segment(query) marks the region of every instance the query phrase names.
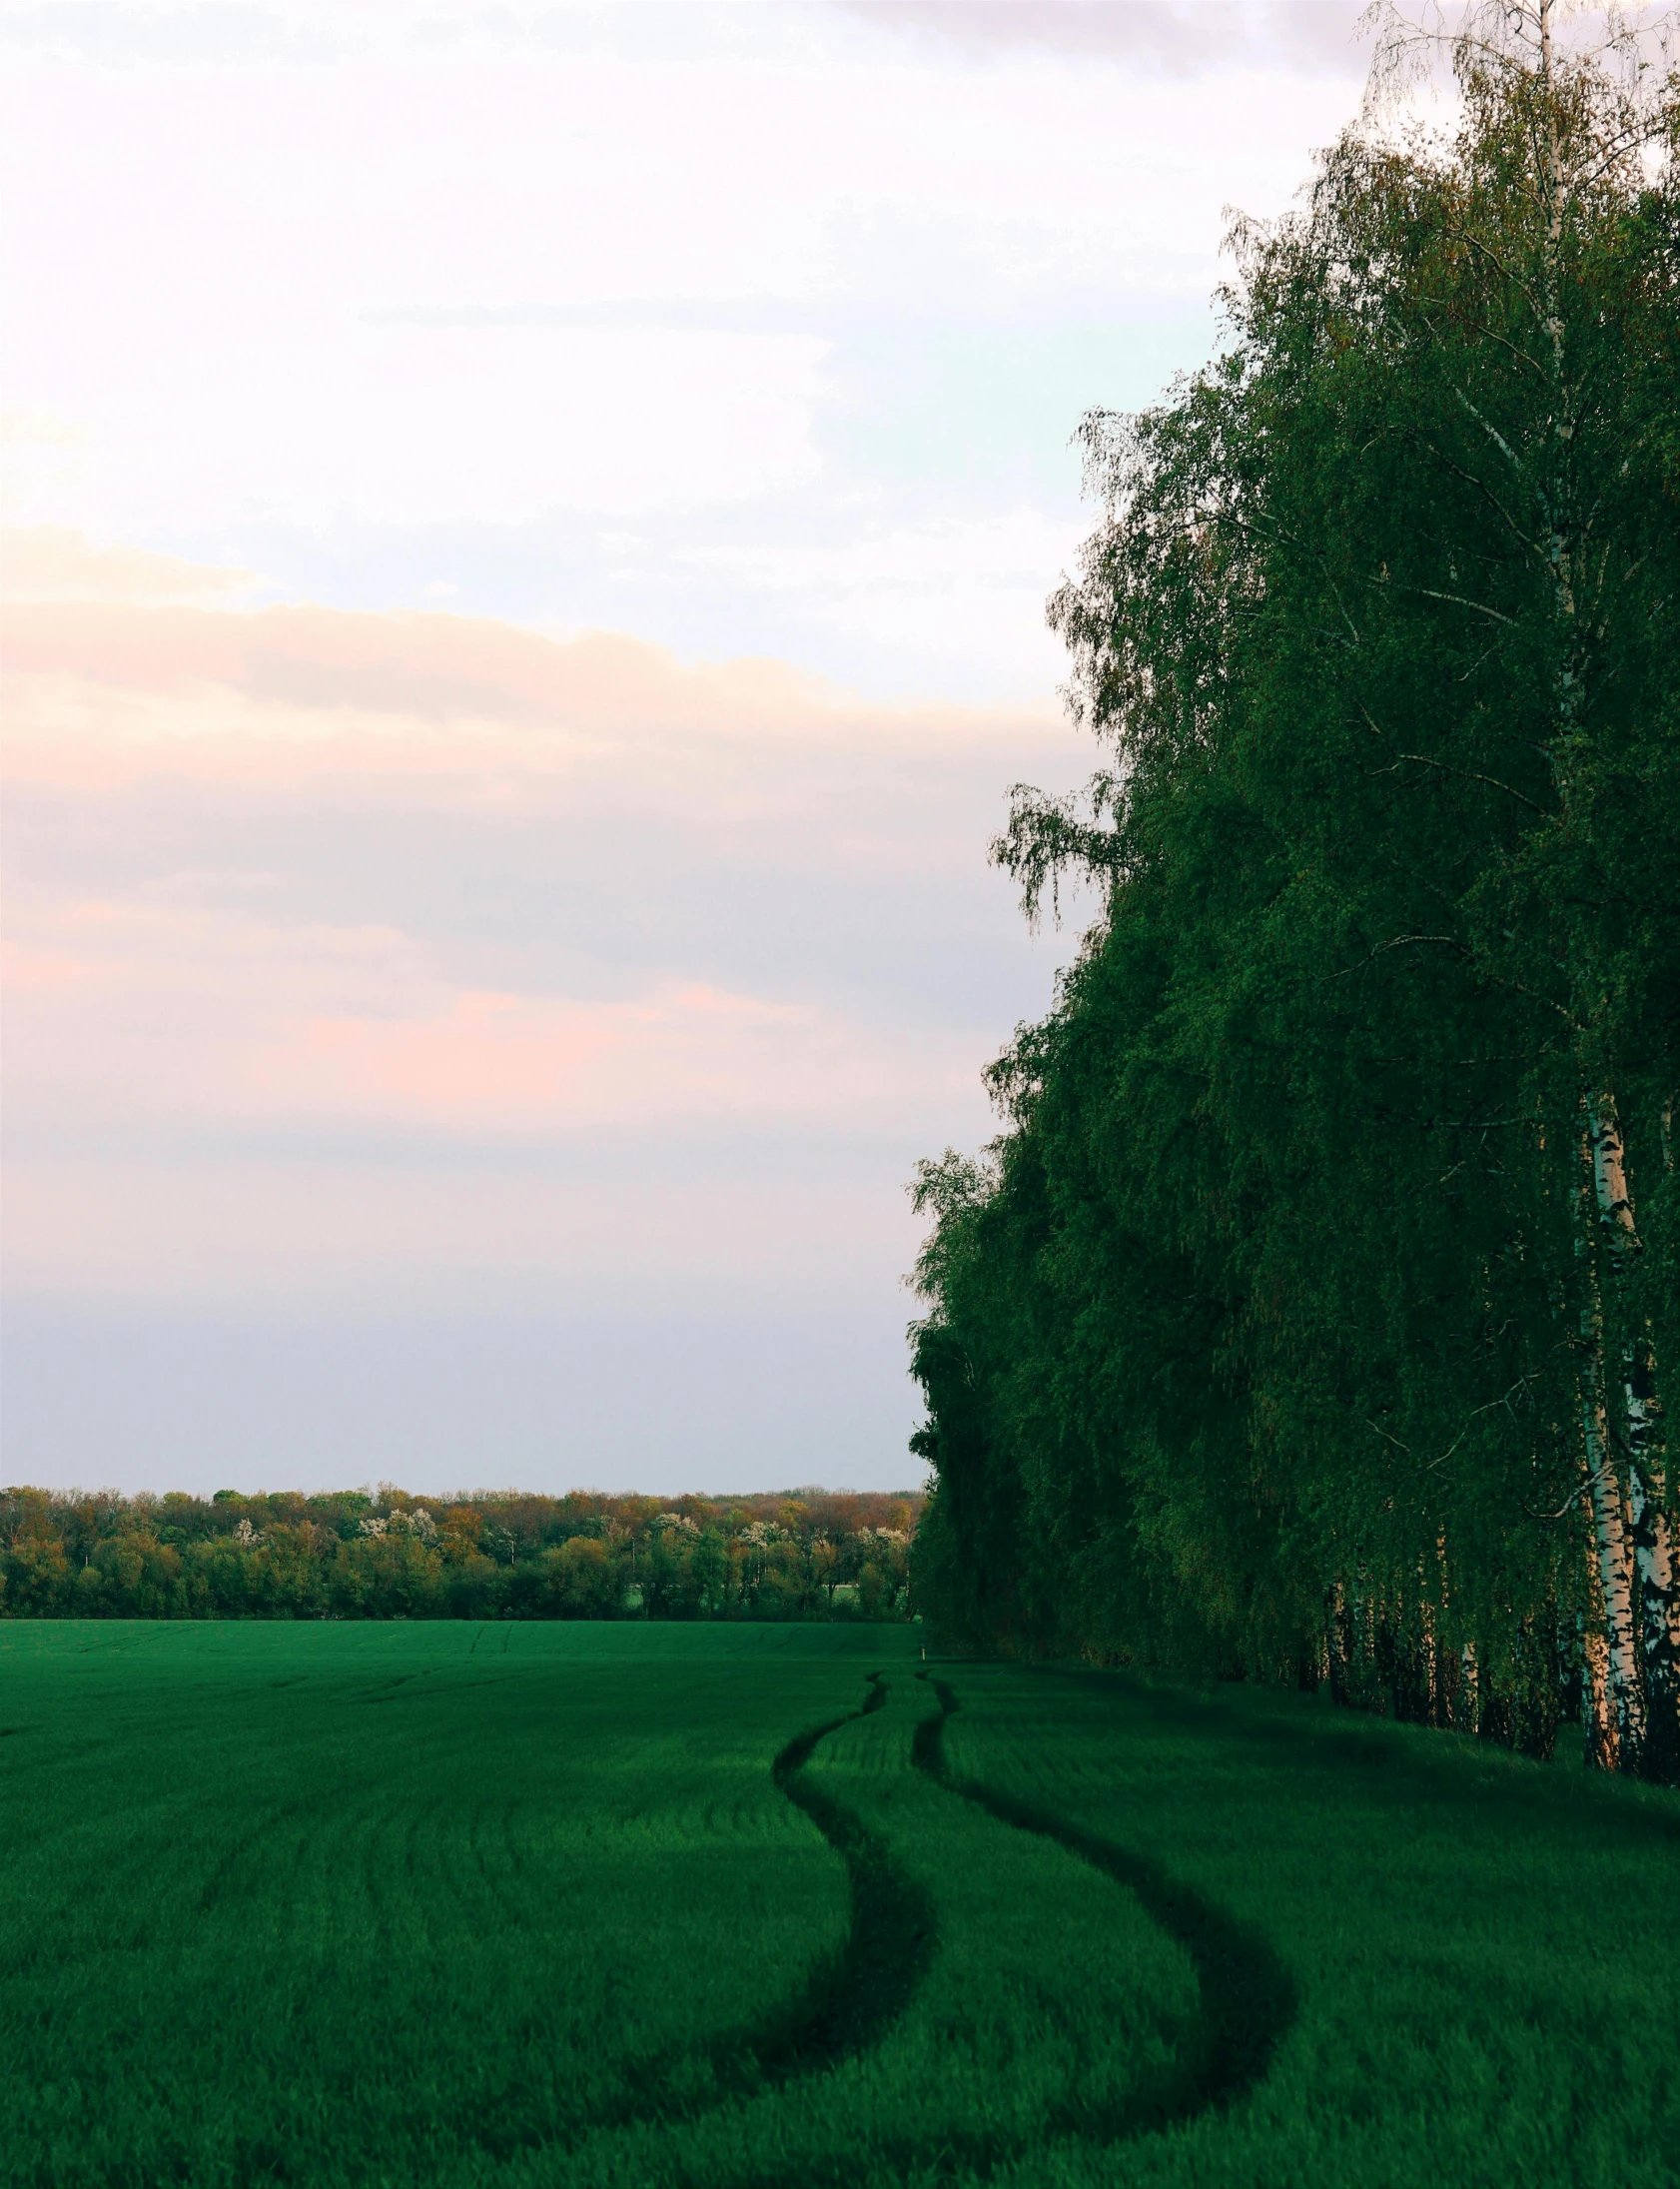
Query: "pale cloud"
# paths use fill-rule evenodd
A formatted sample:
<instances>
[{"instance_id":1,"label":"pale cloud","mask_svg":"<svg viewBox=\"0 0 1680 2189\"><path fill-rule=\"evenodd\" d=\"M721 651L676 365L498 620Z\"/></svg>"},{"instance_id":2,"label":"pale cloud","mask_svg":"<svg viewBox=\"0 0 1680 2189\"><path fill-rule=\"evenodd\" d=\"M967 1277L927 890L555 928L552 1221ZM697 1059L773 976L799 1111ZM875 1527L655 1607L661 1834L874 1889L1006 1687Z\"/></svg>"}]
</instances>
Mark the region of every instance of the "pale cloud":
<instances>
[{"instance_id":1,"label":"pale cloud","mask_svg":"<svg viewBox=\"0 0 1680 2189\"><path fill-rule=\"evenodd\" d=\"M811 620L905 653L920 652L929 682L946 673L991 674L1003 689L1019 684L1029 660L1037 667L1043 688L1051 686L1061 662L1061 649L1044 625L1045 575L1072 562L1083 528L1076 523L1054 524L1041 510L1027 509L975 519L881 528L828 546L724 546L688 549L684 561L727 578L736 586L798 597Z\"/></svg>"},{"instance_id":2,"label":"pale cloud","mask_svg":"<svg viewBox=\"0 0 1680 2189\"><path fill-rule=\"evenodd\" d=\"M1203 77L1219 71L1279 67L1357 77L1365 71L1367 40L1360 34L1363 0L836 0L846 11L889 33L917 35L974 55L1030 51L1086 65L1105 62L1182 77Z\"/></svg>"},{"instance_id":3,"label":"pale cloud","mask_svg":"<svg viewBox=\"0 0 1680 2189\"><path fill-rule=\"evenodd\" d=\"M437 602L524 624L631 629L693 654L773 654L882 697L1050 698L1059 668L1040 611L1080 521L1071 436L1087 406L1133 407L1205 353L1227 205L1278 211L1347 112L1349 87L1270 48L1194 81L1014 46L978 68L948 39L914 39L827 6L176 8L138 4L13 10L0 188L20 211L7 236L8 389L33 420L8 468L9 520L262 572L265 594L368 609ZM865 577L883 544L926 545L927 575ZM995 550L1044 543L1043 567Z\"/></svg>"},{"instance_id":4,"label":"pale cloud","mask_svg":"<svg viewBox=\"0 0 1680 2189\"><path fill-rule=\"evenodd\" d=\"M289 604L235 616L171 605L142 606L83 594L69 598L15 597L6 621L13 752L21 766L52 765L54 753L73 751L59 733L70 713L93 749L121 750L126 737L174 742L231 728L313 740L333 735L341 752L361 754L351 734L453 722L549 732L528 754L556 763L564 751L588 751L603 728L697 723L719 733L786 726L791 716L829 719L844 711L818 681L773 661L683 666L662 649L613 633L588 633L564 642L502 622L436 612L378 615ZM403 766L425 765L434 747L412 735L400 755ZM208 591L238 574L183 564ZM139 694L168 695L169 707L147 716L132 710ZM242 761L261 746L230 745Z\"/></svg>"},{"instance_id":5,"label":"pale cloud","mask_svg":"<svg viewBox=\"0 0 1680 2189\"><path fill-rule=\"evenodd\" d=\"M827 342L817 336L604 329L437 331L332 323L314 330L276 328L253 350L218 325L165 379L139 359L132 374L116 380L82 360L60 359L50 375L83 417L87 455L71 488L56 469L13 489L10 515L25 524L70 509L120 532L167 523L177 537L255 526L523 524L559 508L614 515L790 492L818 468L810 429Z\"/></svg>"},{"instance_id":6,"label":"pale cloud","mask_svg":"<svg viewBox=\"0 0 1680 2189\"><path fill-rule=\"evenodd\" d=\"M315 67L373 53L395 58L440 48L447 52L703 52L734 44L754 51L833 58L849 50L825 33L849 23L897 37L909 31L970 52L1034 50L1071 60L1200 72L1263 57L1344 70L1361 0L561 0L484 8L474 0L430 0L420 9L403 0L361 0L353 11L327 0L269 0L269 4L166 5L154 0L91 0L71 6L9 0L0 10L0 34L65 60Z\"/></svg>"},{"instance_id":7,"label":"pale cloud","mask_svg":"<svg viewBox=\"0 0 1680 2189\"><path fill-rule=\"evenodd\" d=\"M7 325L6 554L7 1275L13 1304L54 1303L8 1360L9 1466L141 1483L263 1448L274 1480L362 1472L368 1451L452 1451L495 1416L485 1473L551 1480L594 1472L576 1425L619 1452L617 1480L670 1478L637 1454L695 1448L695 1390L713 1390L712 1477L783 1479L795 1416L801 1474L903 1479L902 1275L916 1239L901 1187L916 1157L991 1130L979 1067L1050 995L1061 939L1029 939L984 851L1013 779L1071 787L1088 758L1058 718L1042 604L1082 528L1070 435L1088 406L1136 407L1205 355L1227 205L1277 213L1352 109L1351 81L1299 9L1105 18L1043 2L987 24L815 5L110 0L1 4ZM450 1345L478 1316L478 1369L450 1368ZM528 1343L509 1368L495 1335L525 1317Z\"/></svg>"},{"instance_id":8,"label":"pale cloud","mask_svg":"<svg viewBox=\"0 0 1680 2189\"><path fill-rule=\"evenodd\" d=\"M376 1325L424 1310L467 1330L485 1316L551 1319L607 1309L621 1316L706 1308L725 1323L782 1314L814 1318L868 1299L892 1334L894 1383L903 1369L897 1338L907 1313L896 1280L914 1258L919 1228L898 1191L869 1192L868 1172L808 1162L793 1176L785 1164L757 1177L748 1161L596 1160L588 1169L346 1158L338 1151L303 1151L288 1162L233 1147L176 1165L119 1151L96 1159L56 1150L18 1167L8 1194L8 1284L13 1302L250 1318L280 1326L326 1313ZM905 1427L869 1463L899 1481L911 1401L895 1392ZM293 1464L321 1466L313 1452Z\"/></svg>"},{"instance_id":9,"label":"pale cloud","mask_svg":"<svg viewBox=\"0 0 1680 2189\"><path fill-rule=\"evenodd\" d=\"M1039 510L1029 509L976 520L947 520L916 527L898 526L822 547L692 548L684 558L695 565L725 570L745 582L775 588L834 594L904 588L921 591L961 585L977 579L988 586L1031 586L1042 596L1045 572L1070 551L1079 537L1068 528L1050 525Z\"/></svg>"},{"instance_id":10,"label":"pale cloud","mask_svg":"<svg viewBox=\"0 0 1680 2189\"><path fill-rule=\"evenodd\" d=\"M76 508L86 489L93 431L85 422L67 418L50 409L13 404L0 409L0 521L24 524Z\"/></svg>"},{"instance_id":11,"label":"pale cloud","mask_svg":"<svg viewBox=\"0 0 1680 2189\"><path fill-rule=\"evenodd\" d=\"M110 984L123 976L118 962L68 947L25 943L8 935L0 939L0 999L26 997L38 993L54 996Z\"/></svg>"},{"instance_id":12,"label":"pale cloud","mask_svg":"<svg viewBox=\"0 0 1680 2189\"><path fill-rule=\"evenodd\" d=\"M778 1003L692 984L612 1004L479 991L456 994L436 1015L422 1018L316 1018L282 1028L276 1045L243 1060L254 1091L268 1107L293 1115L360 1116L459 1130L512 1127L549 1133L590 1125L671 1131L719 1120L855 1132L868 1123L891 1129L906 1099L965 1101L965 1057L945 1040L912 1060L898 1044L808 1005Z\"/></svg>"},{"instance_id":13,"label":"pale cloud","mask_svg":"<svg viewBox=\"0 0 1680 2189\"><path fill-rule=\"evenodd\" d=\"M897 1129L908 1104L931 1118L942 1104L969 1106L973 1042L945 1027L915 1037L827 1004L772 1000L636 969L622 998L462 988L424 940L398 930L265 920L230 907L225 873L216 910L118 901L44 901L39 887L10 911L3 989L13 1055L8 1075L14 1127L128 1135L257 1130L284 1139L320 1126L555 1142L600 1129L687 1134L714 1126L853 1135Z\"/></svg>"},{"instance_id":14,"label":"pale cloud","mask_svg":"<svg viewBox=\"0 0 1680 2189\"><path fill-rule=\"evenodd\" d=\"M7 1121L13 1154L7 1257L13 1283L122 1299L175 1287L200 1300L378 1298L450 1282L587 1289L647 1254L679 1291L727 1234L718 1283L743 1284L794 1254L818 1288L894 1278L910 1238L898 1188L916 1153L987 1117L977 1074L996 1038L1048 981L983 854L1005 783L1023 773L1067 781L1082 757L1056 717L1038 710L874 707L772 661L693 664L609 633L562 641L486 619L137 602L137 592L217 599L239 573L166 564L55 539L13 563L45 593L7 608ZM441 1231L417 1262L408 1218L377 1243L395 1169ZM688 1175L674 1195L647 1178L651 1148ZM763 1246L797 1207L809 1228L802 1248ZM551 1221L525 1221L507 1176L520 1176ZM797 1143L806 1182L781 1174L769 1151ZM502 1183L473 1190L457 1174L487 1165Z\"/></svg>"},{"instance_id":15,"label":"pale cloud","mask_svg":"<svg viewBox=\"0 0 1680 2189\"><path fill-rule=\"evenodd\" d=\"M931 72L888 39L832 52L771 35L756 53L722 39L709 55L426 47L310 70L19 66L10 96L8 190L25 209L9 242L10 378L18 402L48 408L89 434L85 480L61 507L45 486L22 515L152 540L254 525L517 523L559 507L628 513L796 494L819 480L826 361L838 321L890 306L923 324L947 311L1056 316L1068 299L1199 298L1216 275L1223 206L1234 197L1266 211L1338 110L1310 77L1162 86L1068 72ZM625 306L666 298L687 324L620 324ZM780 326L736 325L742 304L777 307Z\"/></svg>"},{"instance_id":16,"label":"pale cloud","mask_svg":"<svg viewBox=\"0 0 1680 2189\"><path fill-rule=\"evenodd\" d=\"M99 547L78 531L65 527L10 528L0 535L0 597L13 602L69 600L147 605L236 599L249 592L255 580L249 570L201 564L182 557L123 547Z\"/></svg>"}]
</instances>

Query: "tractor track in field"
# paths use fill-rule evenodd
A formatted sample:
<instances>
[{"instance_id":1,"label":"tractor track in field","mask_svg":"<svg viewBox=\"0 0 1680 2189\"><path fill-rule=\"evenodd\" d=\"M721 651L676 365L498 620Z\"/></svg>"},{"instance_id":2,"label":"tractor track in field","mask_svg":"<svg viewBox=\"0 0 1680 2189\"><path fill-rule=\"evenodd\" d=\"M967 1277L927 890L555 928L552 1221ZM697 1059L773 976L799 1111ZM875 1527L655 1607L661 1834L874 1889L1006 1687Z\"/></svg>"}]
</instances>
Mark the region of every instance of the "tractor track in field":
<instances>
[{"instance_id":1,"label":"tractor track in field","mask_svg":"<svg viewBox=\"0 0 1680 2189\"><path fill-rule=\"evenodd\" d=\"M881 1709L888 1697L882 1673L869 1673L870 1693L862 1707L788 1743L775 1759L771 1775L786 1797L807 1815L840 1857L847 1871L851 1910L847 1940L836 1965L815 1980L772 2055L786 2063L779 2079L827 2068L873 2045L906 2009L933 1956L937 1923L930 1897L898 1868L885 1843L852 1810L800 1774L821 1740L848 1723ZM767 2068L770 2057L760 2044L758 2055Z\"/></svg>"},{"instance_id":2,"label":"tractor track in field","mask_svg":"<svg viewBox=\"0 0 1680 2189\"><path fill-rule=\"evenodd\" d=\"M945 1758L942 1736L961 1702L949 1684L923 1671L940 1707L916 1726L911 1763L946 1791L981 1807L997 1822L1049 1839L1132 1892L1148 1916L1185 1950L1195 1970L1201 2011L1184 2028L1173 2063L1105 2105L1078 2094L1052 2108L1033 2133L953 2130L876 2145L874 2156L908 2180L985 2179L1048 2143L1072 2141L1109 2148L1186 2124L1205 2112L1228 2110L1262 2078L1295 2010L1294 1986L1267 1944L1156 1863L989 1785L954 1772ZM906 2010L931 1963L938 1938L933 1899L896 1865L884 1840L845 1804L802 1774L823 1739L879 1709L888 1700L884 1674L875 1672L863 1705L794 1737L771 1764L774 1783L815 1825L845 1866L851 1903L846 1941L768 2021L647 2061L636 2071L634 2094L559 2127L486 2118L473 2140L500 2158L534 2147L569 2153L602 2132L642 2125L683 2126L724 2105L775 2095L873 2048ZM740 2176L731 2189L848 2189L857 2171L856 2153L803 2154L793 2172L780 2168ZM662 2180L678 2186L687 2178L681 2161Z\"/></svg>"},{"instance_id":3,"label":"tractor track in field","mask_svg":"<svg viewBox=\"0 0 1680 2189\"><path fill-rule=\"evenodd\" d=\"M845 1866L850 1904L846 1939L838 1952L816 1963L801 1991L763 2022L643 2063L635 2073L636 2093L619 2103L592 2108L586 2118L546 2131L534 2123L508 2133L491 2105L473 2140L499 2158L533 2146L569 2151L602 2131L652 2123L683 2124L722 2104L775 2094L797 2081L826 2072L877 2043L908 2006L933 1956L936 1928L931 1898L896 1865L884 1840L844 1804L800 1775L821 1742L842 1727L880 1709L888 1699L882 1673L875 1672L863 1705L796 1736L779 1751L770 1767L776 1787L811 1820Z\"/></svg>"},{"instance_id":4,"label":"tractor track in field","mask_svg":"<svg viewBox=\"0 0 1680 2189\"><path fill-rule=\"evenodd\" d=\"M1296 2010L1293 1984L1267 1943L1155 1863L994 1787L953 1772L944 1755L943 1731L961 1702L947 1682L919 1671L939 1700L939 1714L923 1718L913 1735L912 1763L945 1790L971 1802L1005 1825L1047 1838L1131 1891L1150 1918L1185 1949L1196 1974L1202 2011L1185 2029L1172 2065L1105 2105L1076 2096L1051 2109L1033 2134L945 2129L936 2136L877 2144L874 2158L917 2184L967 2177L983 2181L1048 2144L1073 2141L1108 2149L1187 2124L1204 2113L1228 2110L1261 2079ZM730 2189L848 2189L858 2170L854 2153L802 2158L796 2171L770 2170L736 2179Z\"/></svg>"},{"instance_id":5,"label":"tractor track in field","mask_svg":"<svg viewBox=\"0 0 1680 2189\"><path fill-rule=\"evenodd\" d=\"M913 1740L912 1762L943 1787L980 1807L1002 1823L1045 1837L1131 1890L1151 1919L1184 1949L1196 1971L1202 2014L1188 2033L1172 2081L1126 2108L1131 2125L1115 2124L1124 2137L1179 2125L1208 2110L1227 2110L1265 2076L1278 2043L1294 2019L1297 2003L1293 1982L1265 1939L1219 1908L1149 1857L1133 1852L986 1783L953 1772L944 1756L944 1728L962 1704L950 1685L928 1672L919 1672L939 1699L939 1714L921 1720Z\"/></svg>"},{"instance_id":6,"label":"tractor track in field","mask_svg":"<svg viewBox=\"0 0 1680 2189\"><path fill-rule=\"evenodd\" d=\"M1075 2142L1109 2149L1185 2125L1205 2113L1228 2110L1261 2079L1296 2010L1293 1984L1266 1942L1153 1862L1000 1790L953 1772L944 1755L943 1730L962 1705L952 1687L929 1672L918 1673L938 1698L939 1712L920 1721L912 1740L912 1763L944 1790L982 1807L995 1821L1051 1840L1133 1893L1148 1916L1186 1951L1196 1974L1201 2012L1184 2028L1173 2063L1106 2104L1076 2094L1048 2111L1034 2132L945 2129L935 2135L878 2141L872 2156L907 2182L930 2183L962 2177L984 2181L1049 2144ZM859 2169L856 2153L803 2154L794 2169L773 2168L736 2176L729 2189L849 2189ZM791 1744L779 1759L791 1795L791 1774L839 1721ZM866 1711L886 1699L880 1674L874 1674L875 1690ZM674 2189L686 2179L680 2163L668 2177Z\"/></svg>"}]
</instances>

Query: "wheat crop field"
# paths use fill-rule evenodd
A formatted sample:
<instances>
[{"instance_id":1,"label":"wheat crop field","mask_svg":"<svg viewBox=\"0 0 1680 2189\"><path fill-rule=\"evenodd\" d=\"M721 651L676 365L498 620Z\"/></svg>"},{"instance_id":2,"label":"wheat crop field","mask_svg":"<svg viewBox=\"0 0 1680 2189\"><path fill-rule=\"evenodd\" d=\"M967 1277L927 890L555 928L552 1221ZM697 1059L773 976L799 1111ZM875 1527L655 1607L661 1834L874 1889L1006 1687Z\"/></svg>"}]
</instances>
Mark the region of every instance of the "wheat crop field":
<instances>
[{"instance_id":1,"label":"wheat crop field","mask_svg":"<svg viewBox=\"0 0 1680 2189\"><path fill-rule=\"evenodd\" d=\"M1673 2183L1680 2131L1674 2064L1680 1799L1251 1688L1177 1689L1103 1673L959 1660L912 1627L17 1622L0 1628L0 2180L37 2189L244 2189L247 2184L467 2189L893 2189L909 2184L1263 2186Z\"/></svg>"}]
</instances>

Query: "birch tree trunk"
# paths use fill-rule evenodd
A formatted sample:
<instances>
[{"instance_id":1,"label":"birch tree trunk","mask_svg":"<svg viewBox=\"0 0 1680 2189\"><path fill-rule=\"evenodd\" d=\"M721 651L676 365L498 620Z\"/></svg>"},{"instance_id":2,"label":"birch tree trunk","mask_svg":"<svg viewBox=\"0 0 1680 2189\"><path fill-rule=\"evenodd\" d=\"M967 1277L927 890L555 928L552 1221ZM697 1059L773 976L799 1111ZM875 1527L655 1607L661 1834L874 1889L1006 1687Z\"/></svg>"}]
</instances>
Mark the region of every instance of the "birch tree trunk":
<instances>
[{"instance_id":1,"label":"birch tree trunk","mask_svg":"<svg viewBox=\"0 0 1680 2189\"><path fill-rule=\"evenodd\" d=\"M1625 1345L1622 1361L1623 1424L1628 1466L1628 1539L1635 1626L1646 1709L1639 1748L1654 1734L1656 1750L1648 1760L1664 1776L1671 1775L1680 1758L1680 1591L1676 1587L1673 1525L1666 1504L1666 1464L1653 1349L1641 1335ZM1624 1146L1614 1100L1607 1092L1596 1105L1589 1127L1596 1212L1608 1269L1620 1285L1640 1247L1626 1171ZM1630 1768L1645 1760L1641 1752L1628 1759Z\"/></svg>"},{"instance_id":2,"label":"birch tree trunk","mask_svg":"<svg viewBox=\"0 0 1680 2189\"><path fill-rule=\"evenodd\" d=\"M1608 1648L1603 1635L1588 1627L1581 1638L1581 1647L1586 1669L1583 1706L1586 1721L1588 1761L1601 1768L1614 1769L1616 1758L1614 1720L1609 1700Z\"/></svg>"},{"instance_id":3,"label":"birch tree trunk","mask_svg":"<svg viewBox=\"0 0 1680 2189\"><path fill-rule=\"evenodd\" d=\"M1583 1424L1593 1539L1606 1620L1608 1697L1616 1728L1616 1760L1623 1769L1639 1768L1646 1730L1647 1672L1666 1674L1673 1599L1673 1557L1662 1499L1652 1500L1648 1475L1654 1424L1654 1381L1649 1372L1637 1374L1635 1352L1626 1354L1621 1396L1629 1468L1624 1496L1609 1411L1600 1256L1590 1251L1592 1299L1587 1315ZM1583 604L1579 584L1590 527L1581 523L1574 446L1580 391L1573 383L1563 311L1564 255L1574 177L1559 126L1561 93L1552 38L1561 0L1534 0L1532 22L1544 124L1536 139L1541 224L1538 289L1551 407L1538 487L1557 637L1553 693L1558 788L1565 815L1571 803L1573 756L1583 740L1593 667L1592 603ZM1589 1163L1603 1267L1618 1280L1638 1245L1614 1095L1609 1089L1587 1102ZM1573 1012L1578 1028L1592 1019L1591 1007ZM1638 1537L1650 1538L1646 1557L1635 1560ZM1662 1708L1673 1682L1662 1677Z\"/></svg>"},{"instance_id":4,"label":"birch tree trunk","mask_svg":"<svg viewBox=\"0 0 1680 2189\"><path fill-rule=\"evenodd\" d=\"M1637 1623L1635 1618L1630 1533L1610 1442L1602 1379L1602 1333L1591 1312L1584 1319L1585 1359L1582 1390L1583 1446L1592 1545L1604 1621L1603 1686L1592 1663L1596 1725L1590 1745L1593 1761L1608 1769L1633 1768L1643 1745L1644 1713Z\"/></svg>"},{"instance_id":5,"label":"birch tree trunk","mask_svg":"<svg viewBox=\"0 0 1680 2189\"><path fill-rule=\"evenodd\" d=\"M1353 1621L1349 1614L1346 1591L1342 1582L1337 1581L1328 1594L1326 1602L1326 1640L1327 1673L1333 1700L1339 1705L1348 1705L1352 1699L1350 1665L1353 1649Z\"/></svg>"},{"instance_id":6,"label":"birch tree trunk","mask_svg":"<svg viewBox=\"0 0 1680 2189\"><path fill-rule=\"evenodd\" d=\"M1460 1650L1461 1688L1462 1699L1460 1717L1463 1728L1473 1734L1481 1731L1481 1700L1478 1656L1474 1640L1463 1642Z\"/></svg>"}]
</instances>

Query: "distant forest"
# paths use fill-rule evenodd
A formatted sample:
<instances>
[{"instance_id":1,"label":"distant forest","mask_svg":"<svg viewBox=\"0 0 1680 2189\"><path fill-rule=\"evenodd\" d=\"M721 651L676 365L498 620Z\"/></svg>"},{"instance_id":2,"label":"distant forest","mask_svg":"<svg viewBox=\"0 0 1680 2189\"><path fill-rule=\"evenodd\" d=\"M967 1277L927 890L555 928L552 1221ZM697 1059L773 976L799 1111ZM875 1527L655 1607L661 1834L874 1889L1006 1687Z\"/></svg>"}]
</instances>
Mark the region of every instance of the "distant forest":
<instances>
[{"instance_id":1,"label":"distant forest","mask_svg":"<svg viewBox=\"0 0 1680 2189\"><path fill-rule=\"evenodd\" d=\"M1555 47L1556 6L1473 9L1451 53L1462 98L1450 143L1424 138L1390 105L1333 145L1297 212L1237 230L1224 353L1141 418L1090 417L1083 441L1103 518L1050 612L1071 653L1074 710L1106 750L1085 797L1061 801L1019 786L997 853L1036 914L1076 881L1102 903L1048 1018L1022 1029L990 1078L1007 1130L985 1153L925 1164L916 1362L930 1417L916 1444L937 1475L912 1562L926 1612L982 1644L1331 1688L1339 1699L1550 1754L1575 1723L1594 1765L1680 1781L1680 1500L1665 1413L1680 1385L1680 74L1616 32L1593 54ZM1392 30L1375 81L1441 52Z\"/></svg>"},{"instance_id":2,"label":"distant forest","mask_svg":"<svg viewBox=\"0 0 1680 2189\"><path fill-rule=\"evenodd\" d=\"M14 1488L0 1492L0 1617L325 1619L329 1618L890 1620L907 1617L907 1553L923 1500L917 1495L803 1491L722 1499L480 1494L425 1500L385 1485L377 1493L123 1497Z\"/></svg>"}]
</instances>

